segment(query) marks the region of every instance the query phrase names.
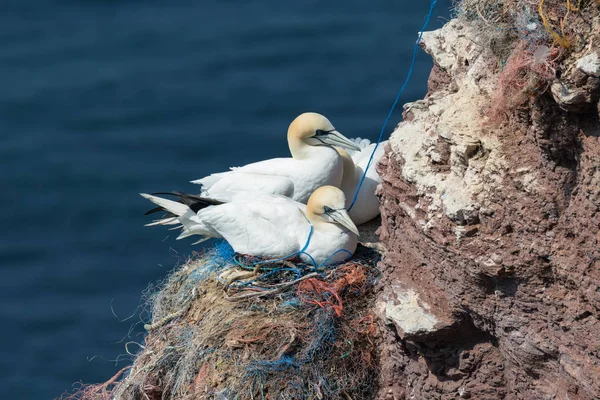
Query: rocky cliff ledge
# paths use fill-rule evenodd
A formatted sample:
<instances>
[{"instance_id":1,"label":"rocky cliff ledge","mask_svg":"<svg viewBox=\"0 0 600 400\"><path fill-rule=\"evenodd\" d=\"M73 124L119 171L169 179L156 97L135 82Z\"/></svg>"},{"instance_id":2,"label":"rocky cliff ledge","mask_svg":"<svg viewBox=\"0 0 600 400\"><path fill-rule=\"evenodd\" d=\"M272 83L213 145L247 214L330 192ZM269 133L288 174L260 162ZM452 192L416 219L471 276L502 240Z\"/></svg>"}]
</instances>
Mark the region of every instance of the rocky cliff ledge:
<instances>
[{"instance_id":1,"label":"rocky cliff ledge","mask_svg":"<svg viewBox=\"0 0 600 400\"><path fill-rule=\"evenodd\" d=\"M600 33L599 2L586 1L576 4L559 1L474 1L462 1L458 16L441 29L423 34L422 47L434 60L426 98L404 106L404 120L395 130L378 169L384 181L380 191L382 207L381 238L388 250L380 265L383 275L376 307L387 326L380 349L382 364L379 399L437 399L460 398L485 399L596 399L600 397L600 131L597 102L600 95Z\"/></svg>"}]
</instances>

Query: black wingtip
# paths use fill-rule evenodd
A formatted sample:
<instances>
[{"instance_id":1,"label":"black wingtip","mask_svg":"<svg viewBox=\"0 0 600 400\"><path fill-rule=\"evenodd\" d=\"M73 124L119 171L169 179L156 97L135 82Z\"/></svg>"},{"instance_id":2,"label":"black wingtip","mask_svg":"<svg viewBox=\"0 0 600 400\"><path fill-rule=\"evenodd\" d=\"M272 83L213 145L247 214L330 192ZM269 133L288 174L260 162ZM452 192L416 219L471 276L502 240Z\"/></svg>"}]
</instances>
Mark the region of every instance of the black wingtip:
<instances>
[{"instance_id":1,"label":"black wingtip","mask_svg":"<svg viewBox=\"0 0 600 400\"><path fill-rule=\"evenodd\" d=\"M177 201L188 206L193 212L197 212L207 207L217 205L224 204L224 202L206 197L201 196L197 195L188 194L178 191L173 191L171 192L156 192L151 195L164 195L177 197ZM160 207L156 207L146 212L144 215L149 215L158 212L163 211L167 211Z\"/></svg>"},{"instance_id":2,"label":"black wingtip","mask_svg":"<svg viewBox=\"0 0 600 400\"><path fill-rule=\"evenodd\" d=\"M181 196L185 195L185 193L177 191L173 191L171 192L155 192L151 194L154 195L165 195L177 197L181 197Z\"/></svg>"},{"instance_id":3,"label":"black wingtip","mask_svg":"<svg viewBox=\"0 0 600 400\"><path fill-rule=\"evenodd\" d=\"M159 206L157 207L152 209L144 213L144 215L150 215L157 212L163 211L165 210L161 207Z\"/></svg>"}]
</instances>

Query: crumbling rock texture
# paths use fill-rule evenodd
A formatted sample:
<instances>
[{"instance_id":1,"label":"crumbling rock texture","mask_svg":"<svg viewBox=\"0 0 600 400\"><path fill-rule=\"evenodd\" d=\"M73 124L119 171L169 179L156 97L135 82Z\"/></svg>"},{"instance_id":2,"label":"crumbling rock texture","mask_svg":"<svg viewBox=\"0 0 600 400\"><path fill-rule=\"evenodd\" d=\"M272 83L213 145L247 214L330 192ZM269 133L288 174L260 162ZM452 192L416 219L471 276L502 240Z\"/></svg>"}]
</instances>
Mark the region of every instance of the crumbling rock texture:
<instances>
[{"instance_id":1,"label":"crumbling rock texture","mask_svg":"<svg viewBox=\"0 0 600 400\"><path fill-rule=\"evenodd\" d=\"M554 81L553 86L564 84L581 95L579 100L570 102L561 97L557 87L550 89L501 123L490 123L487 117L498 79L497 59L488 46L480 44L480 32L469 24L453 19L442 29L424 34L422 46L435 62L426 99L405 105L403 121L395 130L378 169L383 180L380 190L382 206L381 238L388 250L381 264L384 276L377 304L378 313L387 323L380 348L382 361L380 399L437 399L460 398L483 399L600 399L600 127L596 110L598 98L596 46L589 46L574 57L585 61L574 62L567 79Z\"/></svg>"}]
</instances>

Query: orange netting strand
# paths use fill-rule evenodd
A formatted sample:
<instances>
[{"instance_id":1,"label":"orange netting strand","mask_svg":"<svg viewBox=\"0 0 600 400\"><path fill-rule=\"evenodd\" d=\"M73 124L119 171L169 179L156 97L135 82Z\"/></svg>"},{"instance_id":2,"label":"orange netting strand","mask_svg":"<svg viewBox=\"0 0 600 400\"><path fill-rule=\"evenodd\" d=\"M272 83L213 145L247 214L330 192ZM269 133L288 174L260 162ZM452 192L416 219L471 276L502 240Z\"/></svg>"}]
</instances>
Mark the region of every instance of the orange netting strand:
<instances>
[{"instance_id":1,"label":"orange netting strand","mask_svg":"<svg viewBox=\"0 0 600 400\"><path fill-rule=\"evenodd\" d=\"M298 288L298 296L305 303L317 305L324 309L332 309L337 316L341 318L343 309L342 301L340 294L350 288L358 291L362 289L366 283L367 279L364 267L359 264L354 264L336 270L333 278L338 277L330 284L322 280L314 278L307 279L299 283Z\"/></svg>"},{"instance_id":2,"label":"orange netting strand","mask_svg":"<svg viewBox=\"0 0 600 400\"><path fill-rule=\"evenodd\" d=\"M332 285L335 291L339 293L348 288L352 288L358 290L363 287L367 280L364 268L359 264L355 264L353 265L347 266L339 269L338 272L342 272L343 276L335 280Z\"/></svg>"},{"instance_id":3,"label":"orange netting strand","mask_svg":"<svg viewBox=\"0 0 600 400\"><path fill-rule=\"evenodd\" d=\"M82 387L73 394L61 396L61 399L66 400L111 400L113 397L113 392L118 380L125 371L129 370L133 366L126 366L116 373L114 376L104 383L100 384L82 385Z\"/></svg>"},{"instance_id":4,"label":"orange netting strand","mask_svg":"<svg viewBox=\"0 0 600 400\"><path fill-rule=\"evenodd\" d=\"M374 317L371 315L367 315L356 322L357 327L355 328L358 333L366 335L367 339L369 342L373 350L375 346L370 336L375 332L375 328ZM366 324L368 325L365 329L361 327Z\"/></svg>"},{"instance_id":5,"label":"orange netting strand","mask_svg":"<svg viewBox=\"0 0 600 400\"><path fill-rule=\"evenodd\" d=\"M303 302L316 305L324 309L332 309L336 315L336 316L341 317L343 308L341 299L336 289L328 284L328 283L314 278L310 278L299 283L298 288L298 295Z\"/></svg>"},{"instance_id":6,"label":"orange netting strand","mask_svg":"<svg viewBox=\"0 0 600 400\"><path fill-rule=\"evenodd\" d=\"M201 394L201 393L204 389L206 385L208 376L209 375L208 370L208 365L204 363L201 367L192 384L193 386L193 391L197 394Z\"/></svg>"},{"instance_id":7,"label":"orange netting strand","mask_svg":"<svg viewBox=\"0 0 600 400\"><path fill-rule=\"evenodd\" d=\"M266 332L261 335L251 338L240 338L234 340L239 341L237 342L248 344L258 342L263 340L266 339L269 334L274 330L276 326L274 325L267 325L260 328L259 331L264 329L265 328L266 328Z\"/></svg>"}]
</instances>

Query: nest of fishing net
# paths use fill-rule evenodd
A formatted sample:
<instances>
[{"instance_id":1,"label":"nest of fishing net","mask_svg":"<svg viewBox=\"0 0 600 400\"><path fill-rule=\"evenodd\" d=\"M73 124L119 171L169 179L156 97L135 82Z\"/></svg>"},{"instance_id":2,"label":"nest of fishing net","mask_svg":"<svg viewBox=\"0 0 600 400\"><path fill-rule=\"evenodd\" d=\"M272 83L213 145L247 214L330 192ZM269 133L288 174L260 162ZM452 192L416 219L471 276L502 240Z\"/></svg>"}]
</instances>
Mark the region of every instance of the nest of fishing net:
<instances>
[{"instance_id":1,"label":"nest of fishing net","mask_svg":"<svg viewBox=\"0 0 600 400\"><path fill-rule=\"evenodd\" d=\"M377 374L375 346L378 332L375 319L370 313L373 296L373 286L379 275L376 265L378 253L366 248L360 248L351 261L335 266L320 267L284 262L258 264L256 260L235 256L227 244L223 243L181 266L170 275L161 289L151 297L152 320L145 327L148 332L132 365L104 384L84 386L69 398L90 399L365 399L374 397Z\"/></svg>"}]
</instances>

